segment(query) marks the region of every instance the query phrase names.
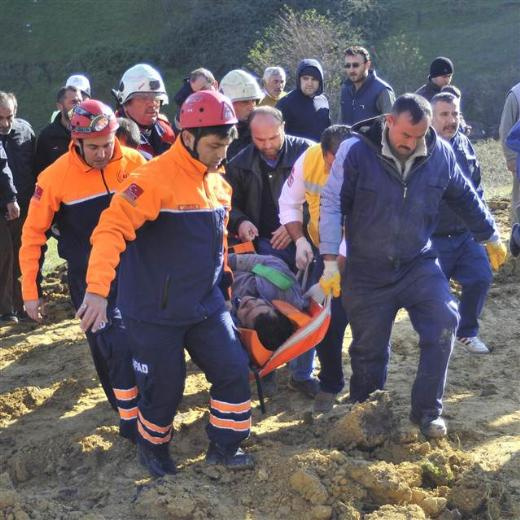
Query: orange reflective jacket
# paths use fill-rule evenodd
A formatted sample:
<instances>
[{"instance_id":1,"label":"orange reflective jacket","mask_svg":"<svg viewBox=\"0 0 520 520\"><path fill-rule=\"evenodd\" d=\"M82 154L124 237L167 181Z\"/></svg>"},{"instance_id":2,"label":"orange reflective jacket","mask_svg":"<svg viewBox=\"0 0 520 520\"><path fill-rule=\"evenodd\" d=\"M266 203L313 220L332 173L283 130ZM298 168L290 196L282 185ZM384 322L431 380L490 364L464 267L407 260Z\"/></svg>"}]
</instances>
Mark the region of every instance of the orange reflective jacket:
<instances>
[{"instance_id":1,"label":"orange reflective jacket","mask_svg":"<svg viewBox=\"0 0 520 520\"><path fill-rule=\"evenodd\" d=\"M46 233L51 226L55 216L59 231L58 250L61 257L67 260L69 275L85 276L90 248L89 238L99 219L101 212L108 207L112 195L132 170L146 162L141 154L135 150L121 146L116 139L113 157L105 169L99 170L88 166L79 156L73 143L69 147L69 151L59 158L39 175L22 233L22 243L20 251L20 263L22 275L22 291L24 300L33 300L38 298L36 279L38 273L41 248L47 241Z\"/></svg>"},{"instance_id":2,"label":"orange reflective jacket","mask_svg":"<svg viewBox=\"0 0 520 520\"><path fill-rule=\"evenodd\" d=\"M200 321L220 308L224 302L219 286L224 272L224 260L226 252L226 227L231 197L231 188L219 173L208 173L205 165L192 157L178 138L170 150L155 158L131 174L102 216L91 240L93 246L87 273L88 292L106 296L123 252L119 269L118 306L125 315L148 322L185 324Z\"/></svg>"}]
</instances>

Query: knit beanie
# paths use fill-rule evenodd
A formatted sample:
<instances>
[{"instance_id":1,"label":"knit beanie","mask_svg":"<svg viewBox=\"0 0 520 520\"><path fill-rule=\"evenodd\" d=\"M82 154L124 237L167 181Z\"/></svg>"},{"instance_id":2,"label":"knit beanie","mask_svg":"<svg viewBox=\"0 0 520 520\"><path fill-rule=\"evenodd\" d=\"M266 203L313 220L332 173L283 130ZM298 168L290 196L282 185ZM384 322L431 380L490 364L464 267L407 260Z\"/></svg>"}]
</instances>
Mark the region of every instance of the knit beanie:
<instances>
[{"instance_id":1,"label":"knit beanie","mask_svg":"<svg viewBox=\"0 0 520 520\"><path fill-rule=\"evenodd\" d=\"M300 77L305 75L310 76L319 81L321 81L321 76L318 69L316 67L312 66L307 66L302 69L300 73Z\"/></svg>"},{"instance_id":2,"label":"knit beanie","mask_svg":"<svg viewBox=\"0 0 520 520\"><path fill-rule=\"evenodd\" d=\"M430 66L430 71L429 78L431 79L440 76L448 75L449 74L453 74L454 70L453 63L449 58L443 57L436 57L432 62Z\"/></svg>"}]
</instances>

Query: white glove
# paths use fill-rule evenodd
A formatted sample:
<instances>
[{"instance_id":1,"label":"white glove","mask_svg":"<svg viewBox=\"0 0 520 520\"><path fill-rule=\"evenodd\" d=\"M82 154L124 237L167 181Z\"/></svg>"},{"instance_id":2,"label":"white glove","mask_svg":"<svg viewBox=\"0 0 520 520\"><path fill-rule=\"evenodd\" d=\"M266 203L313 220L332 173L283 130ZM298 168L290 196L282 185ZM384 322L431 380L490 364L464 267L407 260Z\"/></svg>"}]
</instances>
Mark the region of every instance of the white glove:
<instances>
[{"instance_id":1,"label":"white glove","mask_svg":"<svg viewBox=\"0 0 520 520\"><path fill-rule=\"evenodd\" d=\"M296 240L296 266L298 270L305 270L312 261L314 257L314 254L311 246L307 239L303 236Z\"/></svg>"},{"instance_id":2,"label":"white glove","mask_svg":"<svg viewBox=\"0 0 520 520\"><path fill-rule=\"evenodd\" d=\"M322 288L321 287L319 282L310 287L308 291L304 294L304 298L311 298L317 303L321 305L324 303L326 296Z\"/></svg>"}]
</instances>

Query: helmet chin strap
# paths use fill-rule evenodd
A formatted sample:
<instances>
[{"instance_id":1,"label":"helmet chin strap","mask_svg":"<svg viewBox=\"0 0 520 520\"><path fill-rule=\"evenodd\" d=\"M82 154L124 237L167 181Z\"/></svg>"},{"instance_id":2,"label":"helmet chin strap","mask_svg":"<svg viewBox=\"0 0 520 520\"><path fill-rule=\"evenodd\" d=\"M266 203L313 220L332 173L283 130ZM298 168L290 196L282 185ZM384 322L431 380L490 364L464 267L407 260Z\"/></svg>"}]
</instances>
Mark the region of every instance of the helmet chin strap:
<instances>
[{"instance_id":1,"label":"helmet chin strap","mask_svg":"<svg viewBox=\"0 0 520 520\"><path fill-rule=\"evenodd\" d=\"M194 136L193 149L193 151L190 147L186 146L185 146L188 151L193 158L197 160L199 160L199 155L197 151L197 147L200 137L200 129L196 128L189 132ZM183 144L185 144L184 141L183 139Z\"/></svg>"},{"instance_id":2,"label":"helmet chin strap","mask_svg":"<svg viewBox=\"0 0 520 520\"><path fill-rule=\"evenodd\" d=\"M83 161L86 163L85 157L84 153L83 140L79 139L78 140L76 144L76 148L79 152L79 154Z\"/></svg>"}]
</instances>

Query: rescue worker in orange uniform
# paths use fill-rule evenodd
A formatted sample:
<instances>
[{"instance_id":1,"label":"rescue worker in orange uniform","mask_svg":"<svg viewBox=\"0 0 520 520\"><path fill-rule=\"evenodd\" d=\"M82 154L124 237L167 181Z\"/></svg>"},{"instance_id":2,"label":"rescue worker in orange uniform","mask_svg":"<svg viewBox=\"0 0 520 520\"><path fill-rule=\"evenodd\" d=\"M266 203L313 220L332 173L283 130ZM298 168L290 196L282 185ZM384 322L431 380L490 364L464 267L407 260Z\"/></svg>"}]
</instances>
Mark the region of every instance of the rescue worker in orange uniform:
<instances>
[{"instance_id":1,"label":"rescue worker in orange uniform","mask_svg":"<svg viewBox=\"0 0 520 520\"><path fill-rule=\"evenodd\" d=\"M101 212L108 207L113 194L132 170L146 162L139 152L120 145L115 135L118 125L113 111L100 101L89 99L76 106L71 119L71 141L69 150L39 175L22 233L22 245L20 251L20 261L22 276L22 292L26 311L33 320L42 321L44 312L43 305L36 283L39 272L42 249L46 242L46 233L50 228L55 217L59 229L58 244L59 255L67 261L67 272L69 291L75 309L79 309L86 287L85 278L90 248L89 238L99 219ZM127 337L118 311L115 305L116 285L114 280L108 292L108 318L96 334L87 331L87 338L99 377L108 399L113 408L118 409L120 417L120 435L133 440L135 436L137 411L136 404L137 392Z\"/></svg>"},{"instance_id":2,"label":"rescue worker in orange uniform","mask_svg":"<svg viewBox=\"0 0 520 520\"><path fill-rule=\"evenodd\" d=\"M215 91L200 91L189 96L182 106L180 115L181 133L171 149L132 173L101 218L92 236L92 249L87 274L87 292L78 314L83 330L97 330L106 319L107 296L119 262L118 306L132 340L131 346L135 373L139 390L137 436L139 461L154 476L176 473L176 466L167 448L172 437L172 423L183 394L186 372L184 347L211 383L209 423L206 428L210 443L205 459L208 464L220 464L236 470L253 466L253 458L240 449L240 444L250 434L251 412L248 358L237 336L221 287L229 272L226 266L226 227L231 201L231 189L220 172L229 145L236 136L236 117L230 99Z\"/></svg>"}]
</instances>

